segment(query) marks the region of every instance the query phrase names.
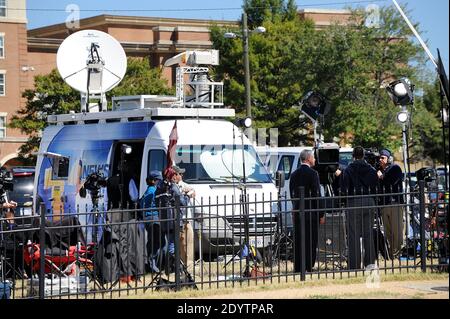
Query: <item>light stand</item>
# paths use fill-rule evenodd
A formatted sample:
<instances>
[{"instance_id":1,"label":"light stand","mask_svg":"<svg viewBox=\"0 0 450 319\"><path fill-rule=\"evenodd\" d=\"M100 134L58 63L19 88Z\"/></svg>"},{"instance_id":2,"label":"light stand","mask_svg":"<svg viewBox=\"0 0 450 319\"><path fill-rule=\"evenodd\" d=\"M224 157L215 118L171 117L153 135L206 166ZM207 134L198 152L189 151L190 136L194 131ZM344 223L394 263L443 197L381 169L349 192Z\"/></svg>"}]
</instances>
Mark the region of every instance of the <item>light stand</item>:
<instances>
[{"instance_id":1,"label":"light stand","mask_svg":"<svg viewBox=\"0 0 450 319\"><path fill-rule=\"evenodd\" d=\"M301 112L313 123L314 133L314 150L318 150L321 144L323 143L322 126L324 122L325 115L327 115L331 108L330 104L328 100L324 95L319 92L315 91L308 91L305 95L297 107L300 108ZM330 197L335 196L332 188L332 183L333 173L328 172L328 177L326 183L323 184ZM318 129L320 129L320 133L317 133Z\"/></svg>"},{"instance_id":2,"label":"light stand","mask_svg":"<svg viewBox=\"0 0 450 319\"><path fill-rule=\"evenodd\" d=\"M123 195L124 189L124 161L125 163L124 156L125 154L129 155L132 151L132 147L126 144L122 144L121 147L120 167L120 182L119 186L120 194L120 199L121 207L122 209L126 209L126 207L123 207L124 203L124 193Z\"/></svg>"},{"instance_id":3,"label":"light stand","mask_svg":"<svg viewBox=\"0 0 450 319\"><path fill-rule=\"evenodd\" d=\"M445 133L445 125L444 114L446 110L448 115L448 108L447 111L444 107L444 97L447 103L447 108L449 105L449 83L448 78L446 74L444 66L441 59L439 49L438 50L438 59L436 60L423 40L400 6L399 5L396 0L392 0L395 6L408 26L415 36L428 56L430 60L433 64L438 74L439 79L440 83L441 103L441 112L443 132L444 159L444 168L445 184L446 182L445 188L448 189L448 179L447 175L448 171L446 164L447 163L446 156L446 140L447 136ZM448 128L448 122L447 125Z\"/></svg>"},{"instance_id":4,"label":"light stand","mask_svg":"<svg viewBox=\"0 0 450 319\"><path fill-rule=\"evenodd\" d=\"M447 156L446 139L449 137L446 133L446 128L450 127L449 126L448 119L449 114L448 113L448 109L445 108L444 99L445 95L441 84L440 86L440 92L441 112L441 116L443 144L444 154L443 158L444 170L445 186L445 190L449 189L448 173L447 162Z\"/></svg>"},{"instance_id":5,"label":"light stand","mask_svg":"<svg viewBox=\"0 0 450 319\"><path fill-rule=\"evenodd\" d=\"M413 105L414 97L413 93L414 89L414 85L406 78L402 78L402 79L391 82L386 88L387 91L394 104L401 107L401 111L397 113L397 121L402 127L402 147L404 171L403 182L405 186L404 193L404 198L406 198L406 223L405 232L407 238L409 234L410 214L410 204L411 200L410 185L410 176L407 137L407 129L409 125L410 115L407 109L407 105Z\"/></svg>"},{"instance_id":6,"label":"light stand","mask_svg":"<svg viewBox=\"0 0 450 319\"><path fill-rule=\"evenodd\" d=\"M244 140L244 133L242 129L241 134L241 146L243 171L242 182L240 186L241 190L240 200L241 204L241 211L243 212L244 220L244 233L245 231L244 240L244 244L247 248L246 261L244 273L244 277L250 277L249 259L251 252L251 248L249 242L249 214L247 198L246 178L245 163Z\"/></svg>"},{"instance_id":7,"label":"light stand","mask_svg":"<svg viewBox=\"0 0 450 319\"><path fill-rule=\"evenodd\" d=\"M241 213L243 217L244 221L244 241L236 255L242 254L244 247L247 247L246 261L245 265L245 269L243 275L245 277L251 277L250 268L250 253L255 264L255 257L250 246L249 229L249 214L247 197L246 180L245 160L244 141L244 132L243 128L250 128L252 124L252 119L248 117L243 119L238 119L235 121L235 125L241 128L241 141L242 163L242 182L239 183L239 188L241 191L240 197ZM234 258L232 258L225 264L225 268L230 261L231 262ZM233 128L233 137L234 135L234 126Z\"/></svg>"}]
</instances>

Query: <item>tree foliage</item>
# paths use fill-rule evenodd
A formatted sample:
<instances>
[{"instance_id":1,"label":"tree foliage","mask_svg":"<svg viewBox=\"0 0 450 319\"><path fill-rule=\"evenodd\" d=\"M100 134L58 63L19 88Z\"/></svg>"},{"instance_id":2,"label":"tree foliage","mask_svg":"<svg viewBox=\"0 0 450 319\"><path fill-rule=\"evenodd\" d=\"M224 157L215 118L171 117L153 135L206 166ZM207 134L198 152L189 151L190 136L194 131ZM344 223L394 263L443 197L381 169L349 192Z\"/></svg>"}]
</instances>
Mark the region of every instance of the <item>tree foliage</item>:
<instances>
[{"instance_id":1,"label":"tree foliage","mask_svg":"<svg viewBox=\"0 0 450 319\"><path fill-rule=\"evenodd\" d=\"M423 87L424 54L422 50L410 37L410 30L394 7L380 7L377 25L366 25L368 13L363 10L353 10L351 20L345 24L336 23L318 30L313 22L284 14L285 1L248 1L244 4L253 26L262 25L268 30L263 34L251 34L250 39L250 53L252 112L256 126L267 128L277 127L279 131L279 146L311 144L312 126L299 112L298 107L303 96L310 90L317 90L326 96L332 106L323 126L325 141L340 140L341 144L361 145L365 147L387 147L396 151L401 144L401 127L396 122L396 115L399 110L391 101L385 89L388 83L400 77L407 77L418 87ZM224 39L223 33L231 30L212 26L211 37L215 48L221 51L221 65L215 69L217 77L225 81L225 103L236 108L239 114L244 113L244 76L242 40ZM435 140L429 132L418 137L417 145L427 139ZM434 132L439 129L435 121L430 121L430 130Z\"/></svg>"},{"instance_id":2,"label":"tree foliage","mask_svg":"<svg viewBox=\"0 0 450 319\"><path fill-rule=\"evenodd\" d=\"M34 78L34 88L25 90L22 95L26 101L24 107L18 110L11 120L10 127L19 129L29 136L28 141L21 146L19 152L19 157L23 159L29 158L31 153L37 151L40 141L40 133L47 125L46 116L52 114L63 114L72 111L79 112L80 108L80 93L69 86L63 81L55 68L51 73L44 75L39 75ZM127 95L152 94L167 94L173 91L168 88L166 80L162 79L160 70L156 69L150 67L148 59L128 58L127 70L124 78L119 85L106 94L109 101L112 96Z\"/></svg>"},{"instance_id":3,"label":"tree foliage","mask_svg":"<svg viewBox=\"0 0 450 319\"><path fill-rule=\"evenodd\" d=\"M447 127L443 133L440 113L441 109L440 90L440 83L437 78L434 82L424 85L423 95L417 98L414 108L410 109L412 120L409 142L411 153L411 160L414 162L424 160L432 161L440 163L444 163L444 155L449 159L449 145L446 145L444 152L443 137L444 133L448 142L449 130Z\"/></svg>"},{"instance_id":4,"label":"tree foliage","mask_svg":"<svg viewBox=\"0 0 450 319\"><path fill-rule=\"evenodd\" d=\"M289 0L286 2L283 0L244 0L243 10L247 13L248 17L248 28L255 28L264 24L268 22L281 22L290 21L296 18L297 12L297 8L294 0Z\"/></svg>"}]
</instances>

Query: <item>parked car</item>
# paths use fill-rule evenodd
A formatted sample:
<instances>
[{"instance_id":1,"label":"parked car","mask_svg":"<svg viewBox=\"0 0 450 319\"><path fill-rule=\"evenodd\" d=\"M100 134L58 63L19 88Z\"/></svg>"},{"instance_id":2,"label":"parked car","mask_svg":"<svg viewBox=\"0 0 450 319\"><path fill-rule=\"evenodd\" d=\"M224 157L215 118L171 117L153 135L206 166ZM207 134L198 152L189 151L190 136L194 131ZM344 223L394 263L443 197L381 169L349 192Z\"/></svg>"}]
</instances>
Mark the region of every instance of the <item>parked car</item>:
<instances>
[{"instance_id":1,"label":"parked car","mask_svg":"<svg viewBox=\"0 0 450 319\"><path fill-rule=\"evenodd\" d=\"M11 170L13 177L13 190L8 193L9 200L17 202L17 207L15 210L16 223L19 225L27 225L31 224L31 219L26 217L32 215L32 200L34 187L35 167L13 167Z\"/></svg>"}]
</instances>

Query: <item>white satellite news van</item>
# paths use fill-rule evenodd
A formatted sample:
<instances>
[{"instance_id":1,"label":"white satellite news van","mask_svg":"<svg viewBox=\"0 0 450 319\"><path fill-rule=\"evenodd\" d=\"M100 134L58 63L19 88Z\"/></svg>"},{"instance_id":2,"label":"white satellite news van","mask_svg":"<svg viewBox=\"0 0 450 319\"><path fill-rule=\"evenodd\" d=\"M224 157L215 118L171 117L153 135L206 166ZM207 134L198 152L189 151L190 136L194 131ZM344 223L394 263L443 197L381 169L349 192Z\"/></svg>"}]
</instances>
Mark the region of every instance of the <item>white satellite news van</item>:
<instances>
[{"instance_id":1,"label":"white satellite news van","mask_svg":"<svg viewBox=\"0 0 450 319\"><path fill-rule=\"evenodd\" d=\"M235 116L235 110L223 107L223 83L211 82L207 77L208 65L218 65L218 51L187 51L167 60L166 67L184 62L187 66L178 66L176 72L176 96L145 95L116 97L112 98L112 111L107 111L104 93L119 83L126 71L126 58L122 46L108 34L94 30L84 30L73 34L64 41L58 51L58 70L67 83L81 92L81 113L74 113L48 116L49 126L44 130L38 154L35 183L35 211L39 211L38 205L45 205L46 210L64 215L83 211L88 212L92 209L92 201L89 195L82 199L78 192L89 174L100 171L107 177L117 174L121 155L121 146L125 144L132 147L132 152L125 159L135 163L135 170L139 183L139 196L146 191L145 179L152 170L163 171L166 165L166 155L170 135L176 120L178 137L174 162L186 171L183 179L196 190L196 205L206 205L195 213L206 217L201 220L203 251L222 252L224 247L230 248L241 244L244 233L242 221L237 216L241 215L239 201L242 187L243 167L245 167L246 191L251 201L258 201L249 205L249 225L250 243L262 249L271 243L276 227L276 217L271 213L277 206L269 202L270 197L275 203L277 196L277 190L271 177L261 162L254 148L240 128L228 120ZM107 206L107 193L103 187L99 205L100 209ZM85 225L90 222L85 215L80 215L80 224ZM101 101L97 104L88 103L93 98ZM186 94L186 86L192 88L190 96ZM237 205L229 206L234 201Z\"/></svg>"}]
</instances>

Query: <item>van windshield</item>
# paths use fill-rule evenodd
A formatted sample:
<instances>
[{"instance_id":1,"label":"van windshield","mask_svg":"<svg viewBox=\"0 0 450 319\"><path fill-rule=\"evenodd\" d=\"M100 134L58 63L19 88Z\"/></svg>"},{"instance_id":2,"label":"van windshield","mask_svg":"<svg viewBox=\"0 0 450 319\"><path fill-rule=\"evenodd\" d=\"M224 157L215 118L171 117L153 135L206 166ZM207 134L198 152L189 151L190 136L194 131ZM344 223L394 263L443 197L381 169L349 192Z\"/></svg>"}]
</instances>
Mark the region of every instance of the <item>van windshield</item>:
<instances>
[{"instance_id":1,"label":"van windshield","mask_svg":"<svg viewBox=\"0 0 450 319\"><path fill-rule=\"evenodd\" d=\"M183 180L189 183L229 183L242 181L244 176L243 157L245 165L245 176L246 182L253 183L268 183L272 182L271 178L263 165L260 161L253 147L249 145L244 145L243 150L241 145L181 145L176 148L175 162L178 166L185 169Z\"/></svg>"}]
</instances>

